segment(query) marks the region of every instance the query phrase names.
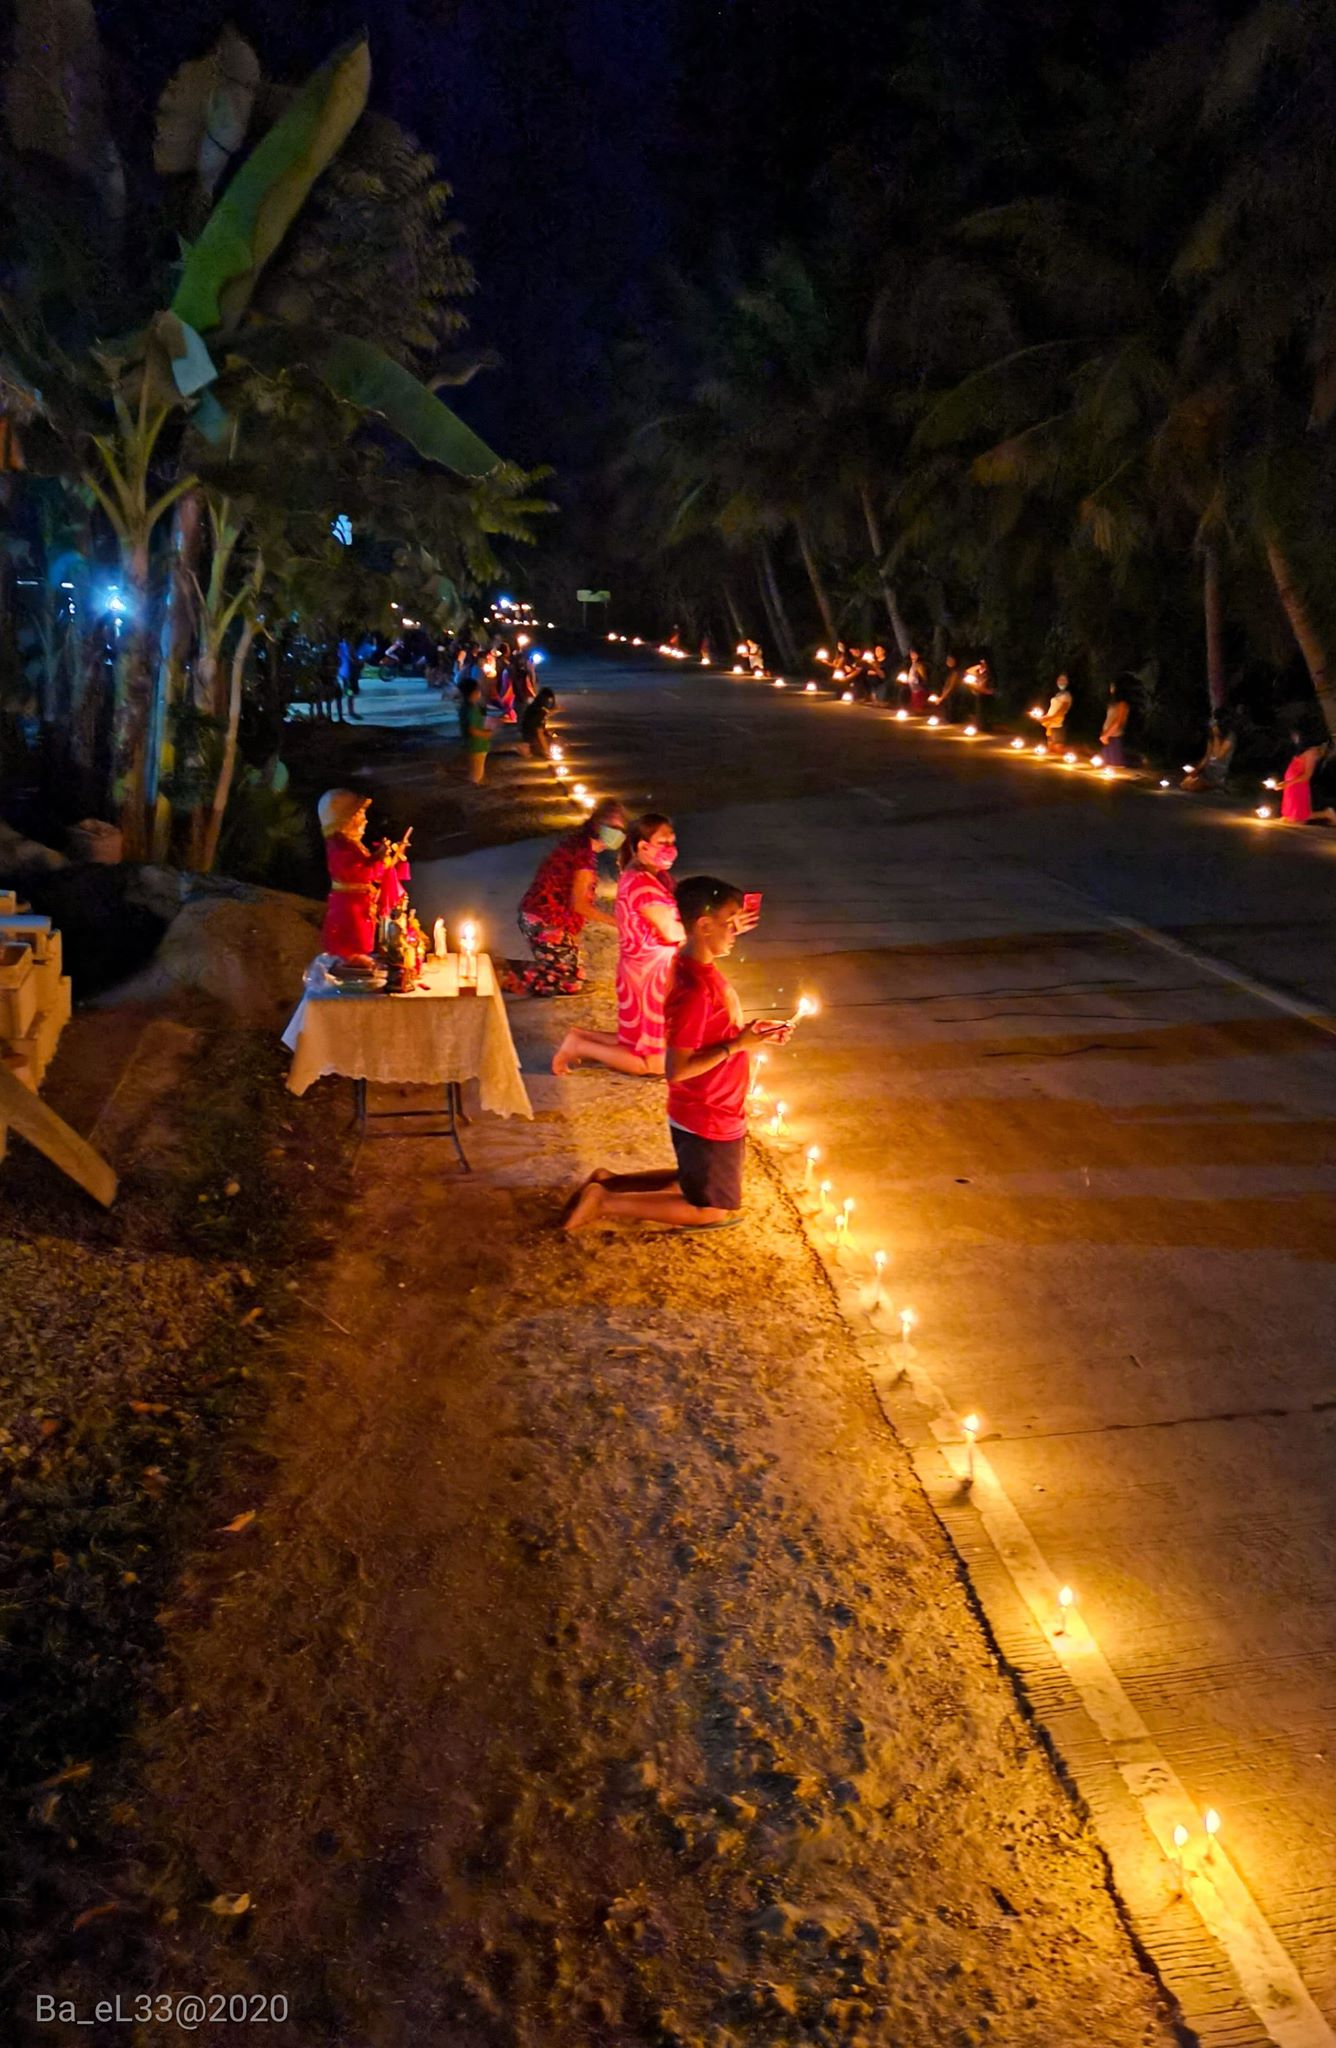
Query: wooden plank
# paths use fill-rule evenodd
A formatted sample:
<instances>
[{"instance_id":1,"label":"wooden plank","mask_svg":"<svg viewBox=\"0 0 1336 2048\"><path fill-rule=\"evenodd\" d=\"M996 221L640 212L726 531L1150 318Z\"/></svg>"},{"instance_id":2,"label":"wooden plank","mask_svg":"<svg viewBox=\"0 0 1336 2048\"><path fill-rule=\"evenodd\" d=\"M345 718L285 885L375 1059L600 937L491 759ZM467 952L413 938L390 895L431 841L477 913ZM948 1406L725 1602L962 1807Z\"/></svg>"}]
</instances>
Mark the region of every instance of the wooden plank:
<instances>
[{"instance_id":1,"label":"wooden plank","mask_svg":"<svg viewBox=\"0 0 1336 2048\"><path fill-rule=\"evenodd\" d=\"M117 1177L107 1162L31 1090L0 1065L0 1125L10 1126L104 1207L111 1207L117 1193Z\"/></svg>"}]
</instances>

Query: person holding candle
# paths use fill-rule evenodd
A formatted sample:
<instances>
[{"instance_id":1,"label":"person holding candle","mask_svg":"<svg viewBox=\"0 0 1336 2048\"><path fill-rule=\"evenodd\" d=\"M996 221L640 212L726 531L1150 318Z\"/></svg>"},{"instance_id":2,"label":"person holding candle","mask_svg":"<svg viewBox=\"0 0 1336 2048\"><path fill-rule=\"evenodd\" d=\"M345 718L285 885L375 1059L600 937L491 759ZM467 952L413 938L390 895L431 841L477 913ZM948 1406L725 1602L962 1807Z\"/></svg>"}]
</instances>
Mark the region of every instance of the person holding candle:
<instances>
[{"instance_id":1,"label":"person holding candle","mask_svg":"<svg viewBox=\"0 0 1336 2048\"><path fill-rule=\"evenodd\" d=\"M925 659L919 650L911 647L907 668L904 672L906 680L906 700L904 708L915 714L922 714L928 709L929 701L928 673Z\"/></svg>"},{"instance_id":2,"label":"person holding candle","mask_svg":"<svg viewBox=\"0 0 1336 2048\"><path fill-rule=\"evenodd\" d=\"M614 799L603 799L577 829L564 835L544 858L519 906L518 923L534 955L534 963L522 976L524 990L542 997L579 994L586 980L578 941L589 921L615 928L616 919L595 902L599 851L616 851L625 839L626 818L622 805Z\"/></svg>"},{"instance_id":3,"label":"person holding candle","mask_svg":"<svg viewBox=\"0 0 1336 2048\"><path fill-rule=\"evenodd\" d=\"M553 1073L563 1077L587 1060L627 1074L647 1075L664 1073L664 1000L676 950L685 938L668 875L677 858L677 841L671 820L659 813L647 813L631 825L619 854L621 870L615 909L619 948L616 982L618 1025L617 1032L577 1029L568 1032L551 1060Z\"/></svg>"},{"instance_id":4,"label":"person holding candle","mask_svg":"<svg viewBox=\"0 0 1336 2048\"><path fill-rule=\"evenodd\" d=\"M543 686L526 705L521 720L521 736L532 758L545 761L552 758L551 741L548 730L549 717L556 707L556 696L551 688Z\"/></svg>"},{"instance_id":5,"label":"person holding candle","mask_svg":"<svg viewBox=\"0 0 1336 2048\"><path fill-rule=\"evenodd\" d=\"M1048 707L1033 714L1044 731L1046 748L1049 753L1060 753L1064 750L1066 721L1072 707L1073 697L1068 677L1064 672L1056 678Z\"/></svg>"},{"instance_id":6,"label":"person holding candle","mask_svg":"<svg viewBox=\"0 0 1336 2048\"><path fill-rule=\"evenodd\" d=\"M746 917L743 892L716 878L698 875L678 885L677 904L686 938L675 959L665 1005L667 1111L676 1167L646 1174L610 1175L600 1168L579 1190L567 1208L562 1227L573 1234L600 1221L648 1221L679 1228L718 1228L740 1221L750 1056L768 1044L786 1042L791 1028L783 1019L760 1019L745 1025L739 997L715 964L731 952Z\"/></svg>"},{"instance_id":7,"label":"person holding candle","mask_svg":"<svg viewBox=\"0 0 1336 2048\"><path fill-rule=\"evenodd\" d=\"M1227 707L1213 715L1209 721L1207 743L1201 760L1186 770L1180 788L1189 791L1211 791L1225 788L1237 745L1238 735L1234 714Z\"/></svg>"},{"instance_id":8,"label":"person holding candle","mask_svg":"<svg viewBox=\"0 0 1336 2048\"><path fill-rule=\"evenodd\" d=\"M1125 736L1131 709L1126 687L1120 680L1109 688L1108 707L1100 735L1099 747L1104 764L1114 769L1126 765L1126 751Z\"/></svg>"},{"instance_id":9,"label":"person holding candle","mask_svg":"<svg viewBox=\"0 0 1336 2048\"><path fill-rule=\"evenodd\" d=\"M1306 824L1312 816L1312 780L1324 752L1323 743L1316 739L1312 731L1302 726L1293 726L1289 735L1293 752L1281 782L1282 795L1281 816L1286 822Z\"/></svg>"},{"instance_id":10,"label":"person holding candle","mask_svg":"<svg viewBox=\"0 0 1336 2048\"><path fill-rule=\"evenodd\" d=\"M375 950L378 923L405 895L403 884L410 872L405 857L412 828L397 845L382 840L369 850L364 843L370 799L344 789L331 789L319 799L318 814L325 846L330 888L322 935L323 949L335 957L368 965Z\"/></svg>"}]
</instances>

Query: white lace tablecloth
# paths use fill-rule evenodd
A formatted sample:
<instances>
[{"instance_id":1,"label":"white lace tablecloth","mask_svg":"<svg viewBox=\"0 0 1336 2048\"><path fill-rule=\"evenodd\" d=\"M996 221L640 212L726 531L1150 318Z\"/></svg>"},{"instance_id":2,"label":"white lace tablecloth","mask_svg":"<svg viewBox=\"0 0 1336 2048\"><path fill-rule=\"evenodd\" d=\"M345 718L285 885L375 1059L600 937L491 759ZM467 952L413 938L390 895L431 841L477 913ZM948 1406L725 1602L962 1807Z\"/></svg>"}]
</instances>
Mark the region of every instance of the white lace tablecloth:
<instances>
[{"instance_id":1,"label":"white lace tablecloth","mask_svg":"<svg viewBox=\"0 0 1336 2048\"><path fill-rule=\"evenodd\" d=\"M426 988L402 995L351 992L310 985L325 978L308 973L308 990L286 1028L282 1041L294 1054L287 1085L298 1096L325 1073L395 1084L437 1084L477 1079L482 1111L502 1116L532 1117L532 1109L523 1083L505 1009L487 955L478 958L478 993L458 993L456 956L440 963L429 958L423 971Z\"/></svg>"}]
</instances>

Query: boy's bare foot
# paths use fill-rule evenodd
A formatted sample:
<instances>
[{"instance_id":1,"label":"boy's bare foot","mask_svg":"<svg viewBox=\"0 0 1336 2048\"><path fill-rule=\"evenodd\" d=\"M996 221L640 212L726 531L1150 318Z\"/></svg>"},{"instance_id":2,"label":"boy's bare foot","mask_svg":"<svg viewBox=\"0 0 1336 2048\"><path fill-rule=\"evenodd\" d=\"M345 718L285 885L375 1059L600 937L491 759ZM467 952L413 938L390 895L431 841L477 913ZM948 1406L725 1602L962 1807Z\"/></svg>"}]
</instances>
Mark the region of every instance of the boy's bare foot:
<instances>
[{"instance_id":1,"label":"boy's bare foot","mask_svg":"<svg viewBox=\"0 0 1336 2048\"><path fill-rule=\"evenodd\" d=\"M602 1182L592 1179L580 1190L573 1206L563 1221L561 1228L569 1234L574 1234L596 1222L603 1208L604 1196Z\"/></svg>"},{"instance_id":2,"label":"boy's bare foot","mask_svg":"<svg viewBox=\"0 0 1336 2048\"><path fill-rule=\"evenodd\" d=\"M602 1167L593 1170L586 1178L569 1196L563 1206L559 1220L564 1227L566 1220L570 1216L584 1191L589 1185L605 1183L612 1178L610 1170Z\"/></svg>"}]
</instances>

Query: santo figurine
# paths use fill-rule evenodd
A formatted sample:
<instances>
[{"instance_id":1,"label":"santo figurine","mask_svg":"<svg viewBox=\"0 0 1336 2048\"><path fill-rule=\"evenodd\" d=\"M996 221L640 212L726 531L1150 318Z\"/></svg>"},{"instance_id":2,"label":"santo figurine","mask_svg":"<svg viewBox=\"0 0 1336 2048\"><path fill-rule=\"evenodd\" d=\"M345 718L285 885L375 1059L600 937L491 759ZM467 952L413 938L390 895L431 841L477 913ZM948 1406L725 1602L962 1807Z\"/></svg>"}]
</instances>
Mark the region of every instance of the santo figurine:
<instances>
[{"instance_id":1,"label":"santo figurine","mask_svg":"<svg viewBox=\"0 0 1336 2048\"><path fill-rule=\"evenodd\" d=\"M318 810L330 878L330 890L322 934L323 950L344 960L370 966L375 949L379 920L400 902L410 872L405 858L411 835L411 826L400 842L377 841L369 850L364 843L370 799L347 790L333 789L320 798Z\"/></svg>"}]
</instances>

